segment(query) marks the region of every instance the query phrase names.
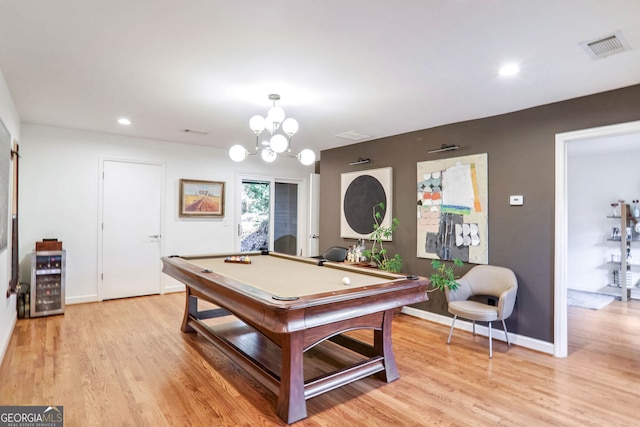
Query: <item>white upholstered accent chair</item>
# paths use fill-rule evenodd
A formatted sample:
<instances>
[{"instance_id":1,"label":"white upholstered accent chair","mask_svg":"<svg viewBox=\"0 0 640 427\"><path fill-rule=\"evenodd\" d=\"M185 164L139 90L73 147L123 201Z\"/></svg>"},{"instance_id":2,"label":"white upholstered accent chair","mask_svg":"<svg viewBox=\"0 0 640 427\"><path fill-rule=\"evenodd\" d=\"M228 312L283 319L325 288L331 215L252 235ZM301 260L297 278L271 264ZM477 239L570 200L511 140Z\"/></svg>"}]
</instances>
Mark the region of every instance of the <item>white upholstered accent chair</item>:
<instances>
[{"instance_id":1,"label":"white upholstered accent chair","mask_svg":"<svg viewBox=\"0 0 640 427\"><path fill-rule=\"evenodd\" d=\"M489 357L492 358L492 335L491 322L499 320L502 322L507 342L510 346L507 330L504 320L512 314L516 298L517 288L517 280L513 271L507 268L488 265L476 265L457 281L461 285L454 291L444 288L448 304L448 311L454 315L447 343L450 343L456 319L462 317L473 321L473 332L475 336L475 321L488 322L489 352ZM491 297L498 298L494 305L489 305L489 298L485 297Z\"/></svg>"}]
</instances>

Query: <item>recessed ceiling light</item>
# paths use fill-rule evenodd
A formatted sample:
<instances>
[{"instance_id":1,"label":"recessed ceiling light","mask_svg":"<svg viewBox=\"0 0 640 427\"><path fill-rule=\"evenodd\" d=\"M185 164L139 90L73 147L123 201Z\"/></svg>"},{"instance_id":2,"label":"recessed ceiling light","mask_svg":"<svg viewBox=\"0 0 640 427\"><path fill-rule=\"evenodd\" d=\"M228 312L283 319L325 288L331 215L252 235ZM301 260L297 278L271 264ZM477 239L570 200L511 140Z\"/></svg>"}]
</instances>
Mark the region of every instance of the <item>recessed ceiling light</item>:
<instances>
[{"instance_id":1,"label":"recessed ceiling light","mask_svg":"<svg viewBox=\"0 0 640 427\"><path fill-rule=\"evenodd\" d=\"M118 123L122 125L130 125L131 123L131 121L127 118L120 118L119 120L118 118Z\"/></svg>"},{"instance_id":2,"label":"recessed ceiling light","mask_svg":"<svg viewBox=\"0 0 640 427\"><path fill-rule=\"evenodd\" d=\"M519 66L517 64L511 63L512 64L508 64L504 65L499 71L500 76L512 76L518 73L520 70Z\"/></svg>"}]
</instances>

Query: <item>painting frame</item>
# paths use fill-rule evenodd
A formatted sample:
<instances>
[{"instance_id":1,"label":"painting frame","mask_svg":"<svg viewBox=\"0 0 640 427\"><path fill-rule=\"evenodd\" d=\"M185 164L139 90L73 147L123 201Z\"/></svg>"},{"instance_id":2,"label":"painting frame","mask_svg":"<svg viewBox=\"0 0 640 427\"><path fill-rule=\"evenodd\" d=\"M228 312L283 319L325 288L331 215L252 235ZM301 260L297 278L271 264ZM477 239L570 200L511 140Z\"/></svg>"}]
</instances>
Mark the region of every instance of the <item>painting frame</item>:
<instances>
[{"instance_id":1,"label":"painting frame","mask_svg":"<svg viewBox=\"0 0 640 427\"><path fill-rule=\"evenodd\" d=\"M225 197L225 182L219 181L211 181L191 179L180 179L179 186L179 217L192 218L209 218L224 217Z\"/></svg>"},{"instance_id":2,"label":"painting frame","mask_svg":"<svg viewBox=\"0 0 640 427\"><path fill-rule=\"evenodd\" d=\"M0 253L4 251L8 248L9 225L10 199L10 180L11 158L13 154L11 143L11 135L4 123L0 118L0 225Z\"/></svg>"},{"instance_id":3,"label":"painting frame","mask_svg":"<svg viewBox=\"0 0 640 427\"><path fill-rule=\"evenodd\" d=\"M488 264L488 153L481 153L472 155L417 162L417 257L452 261L456 259L473 264Z\"/></svg>"},{"instance_id":4,"label":"painting frame","mask_svg":"<svg viewBox=\"0 0 640 427\"><path fill-rule=\"evenodd\" d=\"M371 239L374 223L374 207L384 202L384 210L378 210L381 214L380 227L390 227L392 222L393 182L393 168L388 166L380 168L341 173L340 226L340 237L354 239ZM390 236L383 241L391 241L393 236Z\"/></svg>"}]
</instances>

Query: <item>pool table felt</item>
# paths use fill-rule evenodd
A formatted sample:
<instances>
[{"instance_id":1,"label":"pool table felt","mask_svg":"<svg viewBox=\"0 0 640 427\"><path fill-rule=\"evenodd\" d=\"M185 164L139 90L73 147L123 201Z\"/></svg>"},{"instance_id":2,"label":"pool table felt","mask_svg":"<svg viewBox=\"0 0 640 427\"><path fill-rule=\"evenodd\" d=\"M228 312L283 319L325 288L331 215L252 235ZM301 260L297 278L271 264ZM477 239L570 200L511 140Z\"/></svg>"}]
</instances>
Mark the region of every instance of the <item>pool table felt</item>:
<instances>
[{"instance_id":1,"label":"pool table felt","mask_svg":"<svg viewBox=\"0 0 640 427\"><path fill-rule=\"evenodd\" d=\"M186 258L190 263L274 295L283 297L306 296L385 283L395 279L405 279L405 276L382 273L378 270L368 271L352 267L345 267L337 263L326 263L322 266L317 265L319 260L307 260L295 257L289 258L274 254L268 256L257 254L251 256L251 264L232 263L224 262L225 256L218 257ZM345 276L350 279L350 285L344 285L342 280Z\"/></svg>"}]
</instances>

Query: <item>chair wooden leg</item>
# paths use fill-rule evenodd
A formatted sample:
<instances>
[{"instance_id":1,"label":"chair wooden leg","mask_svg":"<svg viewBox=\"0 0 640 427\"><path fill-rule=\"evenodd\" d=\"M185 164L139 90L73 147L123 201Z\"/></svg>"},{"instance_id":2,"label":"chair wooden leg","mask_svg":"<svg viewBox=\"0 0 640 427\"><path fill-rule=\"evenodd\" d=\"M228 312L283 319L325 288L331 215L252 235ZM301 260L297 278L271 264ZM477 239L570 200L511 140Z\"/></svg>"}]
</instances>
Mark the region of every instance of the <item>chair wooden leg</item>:
<instances>
[{"instance_id":1,"label":"chair wooden leg","mask_svg":"<svg viewBox=\"0 0 640 427\"><path fill-rule=\"evenodd\" d=\"M457 317L455 314L451 325L450 332L448 337L447 344L450 344L450 339L451 341L452 334L454 327L455 321Z\"/></svg>"},{"instance_id":2,"label":"chair wooden leg","mask_svg":"<svg viewBox=\"0 0 640 427\"><path fill-rule=\"evenodd\" d=\"M510 342L509 340L508 333L504 319L503 318L502 322L505 335L508 346L510 346Z\"/></svg>"},{"instance_id":3,"label":"chair wooden leg","mask_svg":"<svg viewBox=\"0 0 640 427\"><path fill-rule=\"evenodd\" d=\"M491 322L488 322L488 328L489 346L489 357L492 358L492 331Z\"/></svg>"}]
</instances>

